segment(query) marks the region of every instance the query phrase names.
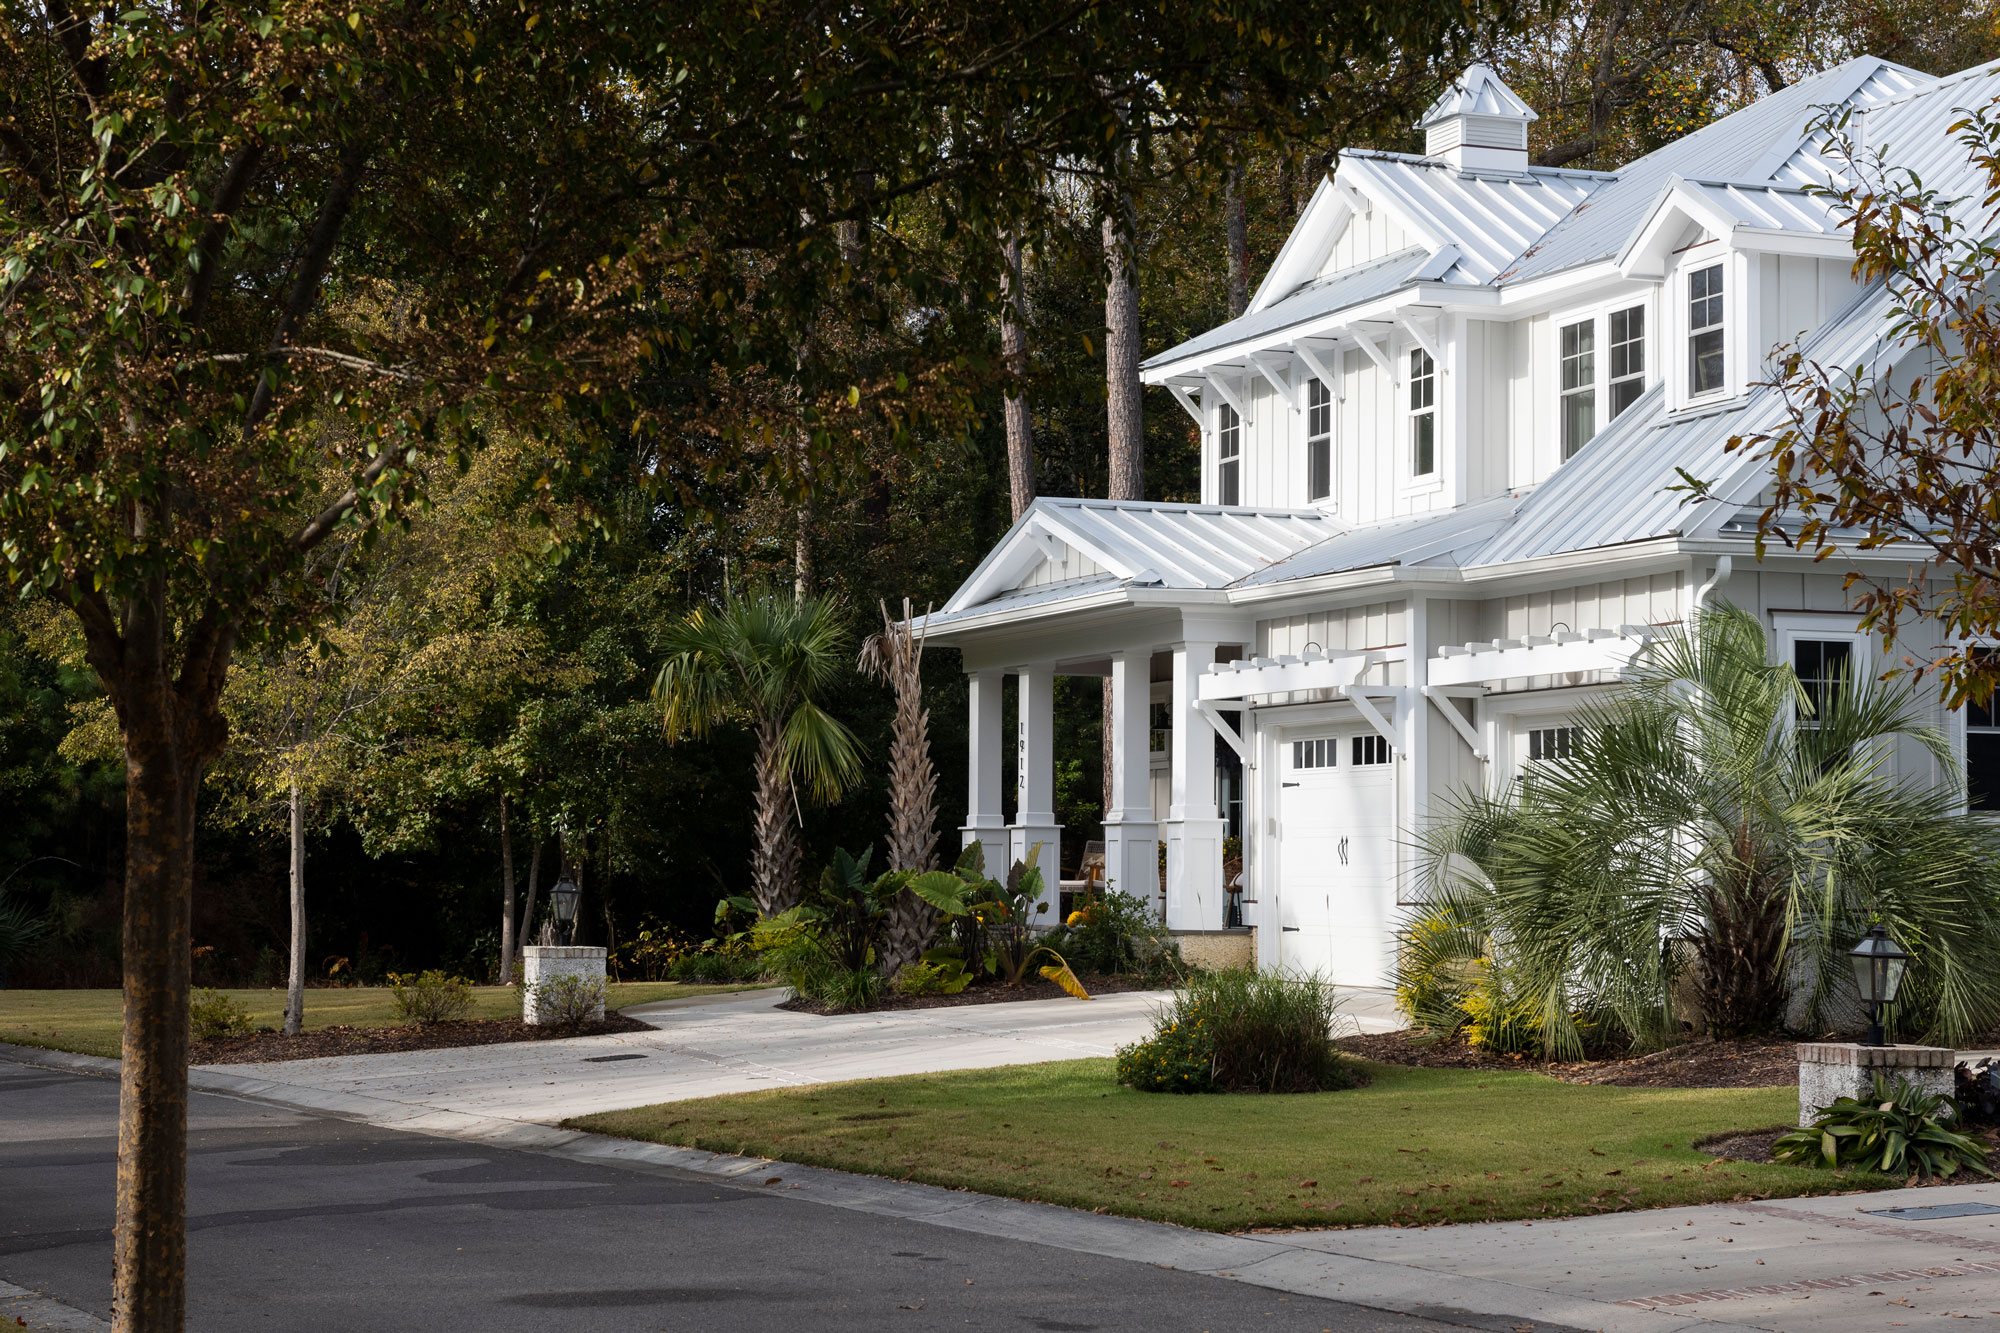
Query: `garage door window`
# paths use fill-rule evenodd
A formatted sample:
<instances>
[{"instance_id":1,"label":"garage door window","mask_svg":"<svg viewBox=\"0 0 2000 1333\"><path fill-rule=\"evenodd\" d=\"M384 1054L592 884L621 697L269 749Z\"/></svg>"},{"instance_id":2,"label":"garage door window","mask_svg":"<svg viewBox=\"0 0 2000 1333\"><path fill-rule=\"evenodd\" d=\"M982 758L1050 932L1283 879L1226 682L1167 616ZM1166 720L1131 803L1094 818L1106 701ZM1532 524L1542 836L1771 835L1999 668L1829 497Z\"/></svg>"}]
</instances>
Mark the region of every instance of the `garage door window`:
<instances>
[{"instance_id":1,"label":"garage door window","mask_svg":"<svg viewBox=\"0 0 2000 1333\"><path fill-rule=\"evenodd\" d=\"M1329 768L1336 765L1338 755L1337 740L1332 738L1320 738L1293 742L1293 769Z\"/></svg>"},{"instance_id":2,"label":"garage door window","mask_svg":"<svg viewBox=\"0 0 2000 1333\"><path fill-rule=\"evenodd\" d=\"M1391 756L1390 747L1386 738L1376 734L1356 736L1352 738L1352 764L1356 766L1387 764Z\"/></svg>"},{"instance_id":3,"label":"garage door window","mask_svg":"<svg viewBox=\"0 0 2000 1333\"><path fill-rule=\"evenodd\" d=\"M1536 728L1528 733L1528 758L1532 762L1567 759L1571 757L1573 745L1573 728L1565 727Z\"/></svg>"}]
</instances>

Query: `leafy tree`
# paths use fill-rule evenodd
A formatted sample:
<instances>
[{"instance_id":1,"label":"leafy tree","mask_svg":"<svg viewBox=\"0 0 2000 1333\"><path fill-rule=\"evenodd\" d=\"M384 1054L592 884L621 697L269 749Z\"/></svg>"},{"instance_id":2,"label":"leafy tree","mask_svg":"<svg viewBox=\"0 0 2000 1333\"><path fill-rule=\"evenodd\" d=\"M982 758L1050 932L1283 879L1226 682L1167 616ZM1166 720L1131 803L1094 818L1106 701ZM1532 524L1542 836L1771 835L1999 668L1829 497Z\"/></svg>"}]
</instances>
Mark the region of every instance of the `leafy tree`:
<instances>
[{"instance_id":1,"label":"leafy tree","mask_svg":"<svg viewBox=\"0 0 2000 1333\"><path fill-rule=\"evenodd\" d=\"M1698 613L1687 635L1658 641L1636 662L1630 690L1580 713L1570 756L1534 765L1510 792L1467 796L1424 839L1423 874L1431 903L1411 930L1412 953L1433 967L1454 949L1460 976L1478 979L1487 1020L1522 1027L1553 1057L1577 1058L1592 1024L1598 1036L1657 1043L1678 1029L1669 996L1677 981L1690 987L1711 1033L1728 1038L1780 1027L1792 988L1804 986L1813 1023L1825 1022L1852 985L1846 951L1872 921L1882 920L1913 954L1898 1026L1949 1041L1986 1029L2000 1016L2000 841L1990 827L1959 812L1955 789L1900 780L1884 768L1897 740L1916 743L1950 766L1949 745L1920 722L1921 710L1909 687L1852 678L1814 699L1787 665L1768 663L1765 631L1753 615L1727 606ZM1399 978L1414 993L1422 978Z\"/></svg>"},{"instance_id":2,"label":"leafy tree","mask_svg":"<svg viewBox=\"0 0 2000 1333\"><path fill-rule=\"evenodd\" d=\"M891 431L962 400L994 284L929 272L879 232L858 275L835 232L881 221L920 196L991 258L999 231L1039 225L1033 176L1059 163L1120 188L1132 142L1177 135L1194 161L1228 136L1282 137L1326 116L1321 90L1357 54L1439 45L1465 18L1452 0L1377 8L1246 0L1195 16L1148 2L869 7L591 4L484 11L353 0L269 8L253 1L84 11L42 0L8 8L0 28L0 549L11 579L74 609L119 723L127 757L126 1002L115 1302L123 1328L178 1329L184 1314L185 1015L197 792L226 739L223 690L237 645L282 640L319 622L307 562L334 533L395 516L422 488L417 458L468 449L485 411L612 420L696 453L797 428L817 445L864 421ZM829 291L866 292L877 279L932 312L906 339L906 363L827 393L773 393ZM629 392L639 366L671 392Z\"/></svg>"},{"instance_id":3,"label":"leafy tree","mask_svg":"<svg viewBox=\"0 0 2000 1333\"><path fill-rule=\"evenodd\" d=\"M816 701L845 668L846 632L836 603L761 590L727 598L719 609L697 608L667 640L668 653L654 686L669 736L700 735L739 716L750 724L757 738L753 895L760 912L768 916L784 912L798 900L800 858L796 788L802 781L817 799L834 800L857 773L859 758L851 731Z\"/></svg>"}]
</instances>

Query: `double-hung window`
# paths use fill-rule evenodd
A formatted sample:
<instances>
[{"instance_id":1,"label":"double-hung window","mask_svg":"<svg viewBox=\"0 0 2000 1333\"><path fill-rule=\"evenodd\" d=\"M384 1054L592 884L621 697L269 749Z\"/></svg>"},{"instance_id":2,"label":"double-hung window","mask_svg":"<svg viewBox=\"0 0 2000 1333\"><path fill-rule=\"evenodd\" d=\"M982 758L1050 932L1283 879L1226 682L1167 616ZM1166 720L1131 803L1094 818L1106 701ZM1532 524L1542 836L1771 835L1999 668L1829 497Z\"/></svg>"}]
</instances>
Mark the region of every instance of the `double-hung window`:
<instances>
[{"instance_id":1,"label":"double-hung window","mask_svg":"<svg viewBox=\"0 0 2000 1333\"><path fill-rule=\"evenodd\" d=\"M1421 478L1433 475L1436 469L1436 370L1434 361L1428 352L1418 348L1411 350L1409 365L1409 409L1410 471L1412 476Z\"/></svg>"},{"instance_id":2,"label":"double-hung window","mask_svg":"<svg viewBox=\"0 0 2000 1333\"><path fill-rule=\"evenodd\" d=\"M1853 641L1846 639L1821 639L1797 638L1792 643L1793 668L1811 705L1810 715L1801 714L1800 726L1813 727L1836 700L1853 666Z\"/></svg>"},{"instance_id":3,"label":"double-hung window","mask_svg":"<svg viewBox=\"0 0 2000 1333\"><path fill-rule=\"evenodd\" d=\"M1219 407L1218 428L1217 503L1224 506L1237 506L1240 502L1241 424L1239 416L1234 408L1225 403Z\"/></svg>"},{"instance_id":4,"label":"double-hung window","mask_svg":"<svg viewBox=\"0 0 2000 1333\"><path fill-rule=\"evenodd\" d=\"M1640 305L1610 312L1608 335L1609 371L1609 418L1615 419L1634 403L1645 390L1645 308Z\"/></svg>"},{"instance_id":5,"label":"double-hung window","mask_svg":"<svg viewBox=\"0 0 2000 1333\"><path fill-rule=\"evenodd\" d=\"M1963 709L1965 728L1965 763L1969 808L1974 812L2000 813L2000 692L1996 692L1983 703L1967 701ZM1978 648L1971 651L1973 658L1985 658L2000 650L1992 648Z\"/></svg>"},{"instance_id":6,"label":"double-hung window","mask_svg":"<svg viewBox=\"0 0 2000 1333\"><path fill-rule=\"evenodd\" d=\"M1307 498L1311 501L1321 501L1331 496L1332 431L1332 411L1330 391L1324 383L1315 378L1308 381L1307 390Z\"/></svg>"},{"instance_id":7,"label":"double-hung window","mask_svg":"<svg viewBox=\"0 0 2000 1333\"><path fill-rule=\"evenodd\" d=\"M1561 384L1560 422L1562 458L1568 460L1593 437L1596 429L1596 393L1595 320L1587 319L1560 329L1560 362Z\"/></svg>"},{"instance_id":8,"label":"double-hung window","mask_svg":"<svg viewBox=\"0 0 2000 1333\"><path fill-rule=\"evenodd\" d=\"M1689 397L1698 397L1723 391L1726 386L1724 323L1724 265L1717 263L1692 271L1689 276Z\"/></svg>"}]
</instances>

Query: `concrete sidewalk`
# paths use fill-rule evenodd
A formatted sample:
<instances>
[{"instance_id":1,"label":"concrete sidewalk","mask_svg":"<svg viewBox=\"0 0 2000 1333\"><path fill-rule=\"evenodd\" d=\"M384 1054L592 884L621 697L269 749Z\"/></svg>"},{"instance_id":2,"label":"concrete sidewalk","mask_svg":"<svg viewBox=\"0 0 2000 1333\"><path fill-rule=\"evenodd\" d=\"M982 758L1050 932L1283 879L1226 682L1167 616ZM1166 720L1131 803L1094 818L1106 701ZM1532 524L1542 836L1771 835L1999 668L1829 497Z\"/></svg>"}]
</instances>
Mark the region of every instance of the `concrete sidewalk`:
<instances>
[{"instance_id":1,"label":"concrete sidewalk","mask_svg":"<svg viewBox=\"0 0 2000 1333\"><path fill-rule=\"evenodd\" d=\"M624 1012L655 1026L652 1032L439 1050L210 1067L267 1085L355 1095L408 1107L550 1124L591 1112L774 1087L1105 1056L1150 1032L1151 1016L1170 995L1160 991L1109 994L1084 1003L1070 998L828 1016L782 1011L783 991L767 990L634 1007ZM1343 996L1343 1010L1364 1032L1399 1028L1390 998L1373 991Z\"/></svg>"}]
</instances>

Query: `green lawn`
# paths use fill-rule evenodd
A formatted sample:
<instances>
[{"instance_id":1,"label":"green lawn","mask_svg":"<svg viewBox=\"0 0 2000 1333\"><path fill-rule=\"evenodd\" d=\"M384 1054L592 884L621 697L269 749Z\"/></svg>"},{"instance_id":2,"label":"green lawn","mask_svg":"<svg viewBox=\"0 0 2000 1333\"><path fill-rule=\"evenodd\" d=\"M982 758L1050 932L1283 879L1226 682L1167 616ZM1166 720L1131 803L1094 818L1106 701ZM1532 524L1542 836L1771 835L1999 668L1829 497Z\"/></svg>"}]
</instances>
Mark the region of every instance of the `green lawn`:
<instances>
[{"instance_id":1,"label":"green lawn","mask_svg":"<svg viewBox=\"0 0 2000 1333\"><path fill-rule=\"evenodd\" d=\"M113 1057L120 1053L121 993L116 990L9 990L0 990L0 1041ZM387 987L311 988L306 993L306 1027L310 1030L334 1025L383 1026L401 1023ZM614 1010L660 1000L753 988L745 984L711 985L633 982L609 984L609 1006ZM281 988L223 991L247 1007L255 1024L276 1027L282 1023L286 994ZM518 999L514 988L484 986L475 988L474 1018L518 1017Z\"/></svg>"},{"instance_id":2,"label":"green lawn","mask_svg":"<svg viewBox=\"0 0 2000 1333\"><path fill-rule=\"evenodd\" d=\"M1745 1195L1806 1194L1895 1184L1884 1177L1715 1161L1690 1144L1720 1131L1765 1129L1796 1118L1794 1089L1665 1090L1571 1085L1538 1074L1367 1066L1375 1082L1359 1090L1313 1095L1180 1095L1140 1093L1114 1085L1114 1062L1096 1059L756 1092L599 1114L568 1122L574 1128L713 1151L742 1153L1219 1230L1259 1227L1409 1224L1529 1218L1718 1201Z\"/></svg>"}]
</instances>

